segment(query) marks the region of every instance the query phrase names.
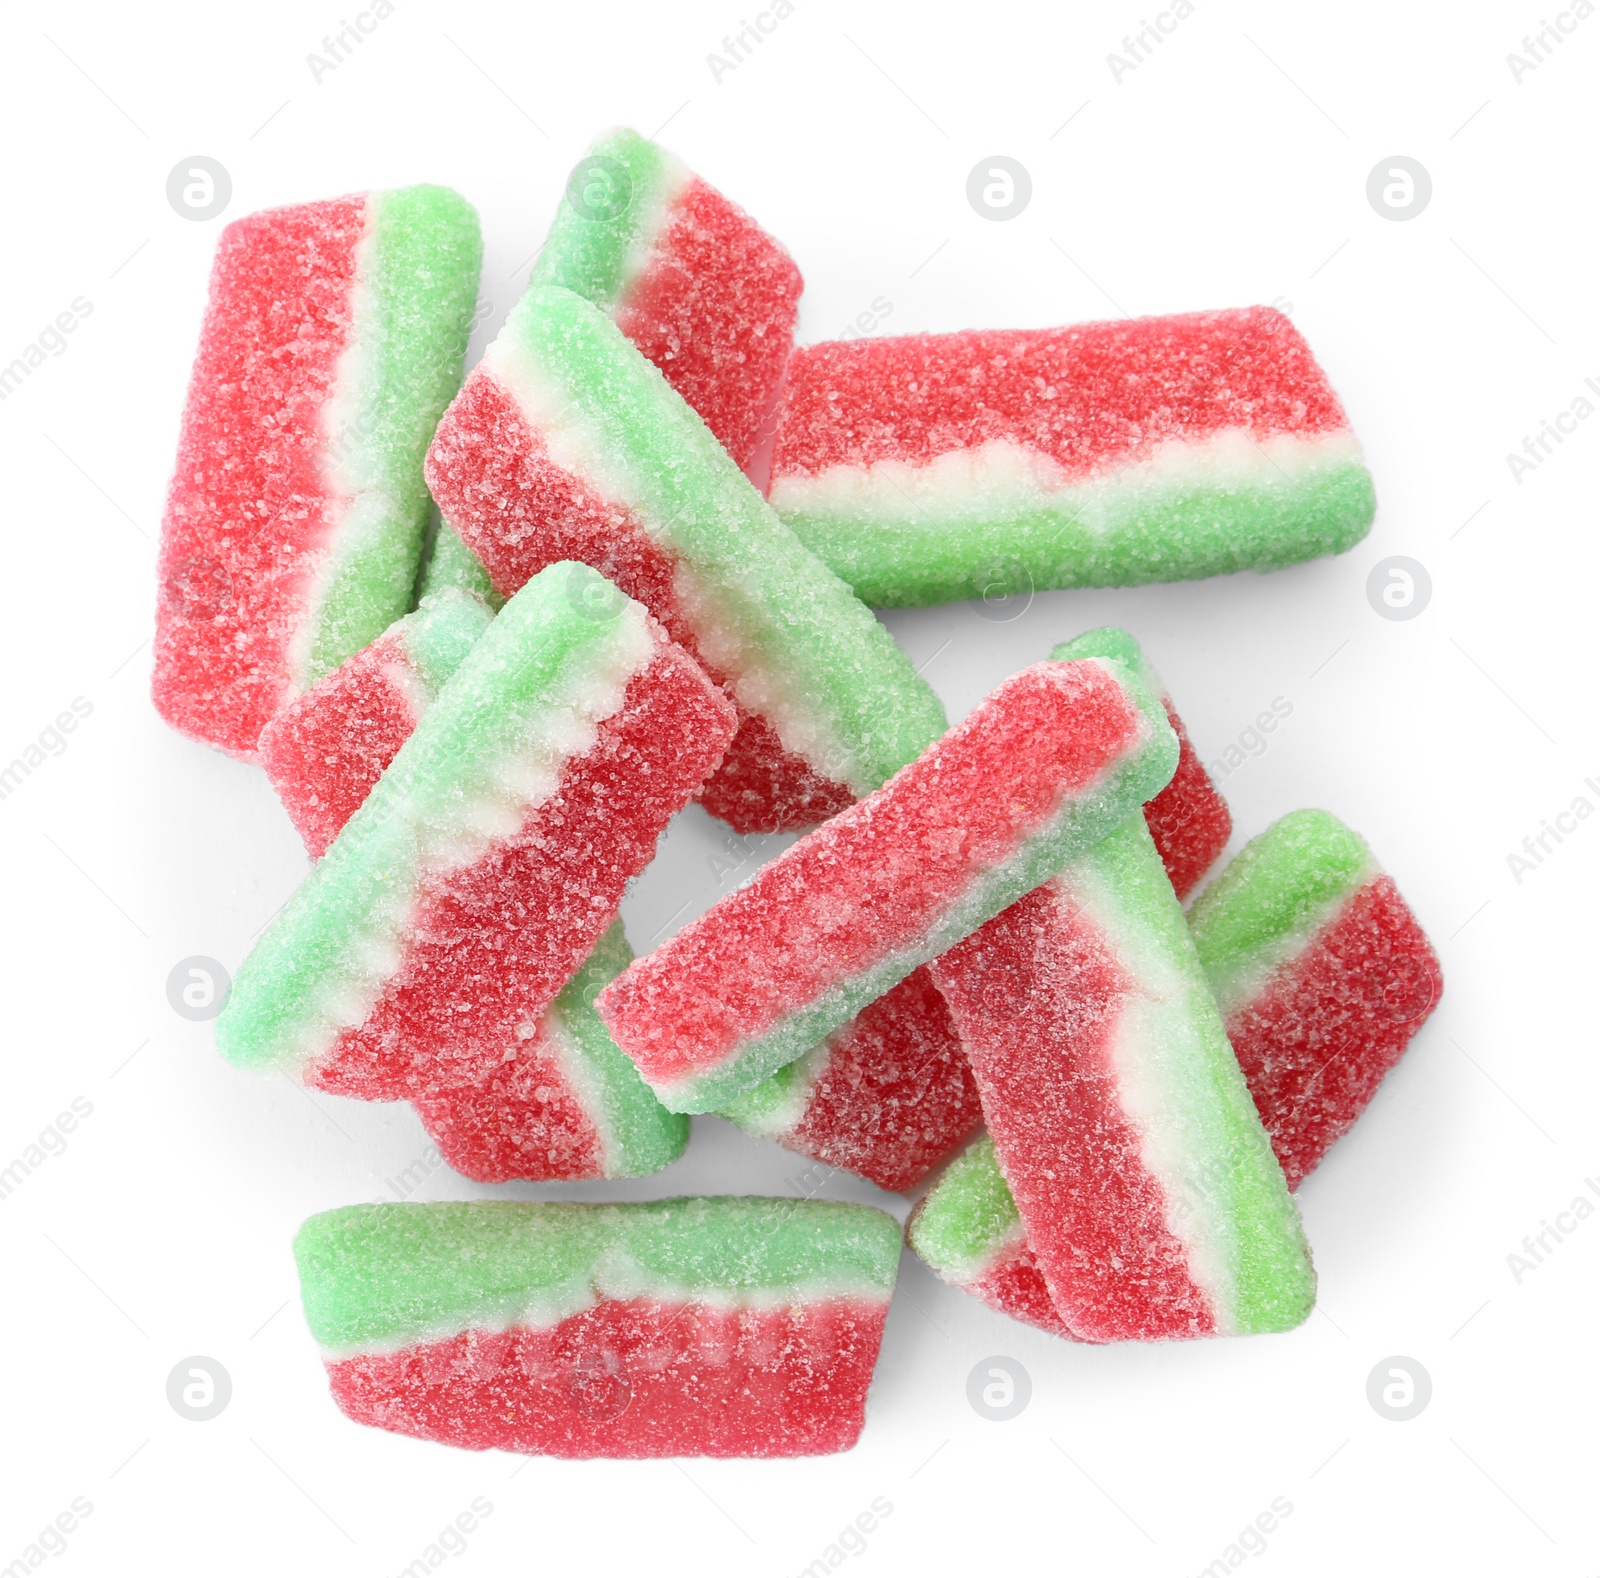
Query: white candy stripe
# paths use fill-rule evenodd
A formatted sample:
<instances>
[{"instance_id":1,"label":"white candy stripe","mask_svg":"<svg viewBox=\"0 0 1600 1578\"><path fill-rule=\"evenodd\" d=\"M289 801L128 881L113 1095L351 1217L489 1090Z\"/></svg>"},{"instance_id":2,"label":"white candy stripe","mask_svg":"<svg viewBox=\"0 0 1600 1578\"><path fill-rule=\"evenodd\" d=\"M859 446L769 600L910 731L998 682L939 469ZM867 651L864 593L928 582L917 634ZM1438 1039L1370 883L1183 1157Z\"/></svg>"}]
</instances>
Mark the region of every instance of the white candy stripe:
<instances>
[{"instance_id":1,"label":"white candy stripe","mask_svg":"<svg viewBox=\"0 0 1600 1578\"><path fill-rule=\"evenodd\" d=\"M990 523L1044 510L1076 516L1086 531L1098 533L1125 514L1131 503L1201 487L1233 491L1286 489L1360 460L1359 444L1348 429L1310 437L1277 433L1259 441L1245 428L1222 429L1195 440L1171 439L1136 459L1116 461L1088 478L1072 476L1052 457L1007 438L944 453L923 464L883 459L864 468L841 463L814 475L791 473L773 477L768 500L781 515L820 521L873 521L898 528L931 528Z\"/></svg>"}]
</instances>

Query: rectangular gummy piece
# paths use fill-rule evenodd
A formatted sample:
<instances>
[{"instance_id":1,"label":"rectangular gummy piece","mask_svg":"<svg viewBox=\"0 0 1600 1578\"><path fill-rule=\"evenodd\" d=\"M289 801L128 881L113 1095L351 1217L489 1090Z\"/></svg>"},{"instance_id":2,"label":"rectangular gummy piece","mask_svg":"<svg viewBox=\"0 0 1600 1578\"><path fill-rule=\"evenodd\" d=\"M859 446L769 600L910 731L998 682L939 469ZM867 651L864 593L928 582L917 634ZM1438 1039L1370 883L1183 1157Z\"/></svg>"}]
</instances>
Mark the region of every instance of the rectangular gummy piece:
<instances>
[{"instance_id":1,"label":"rectangular gummy piece","mask_svg":"<svg viewBox=\"0 0 1600 1578\"><path fill-rule=\"evenodd\" d=\"M741 734L701 799L744 832L813 825L879 785L919 753L944 727L943 709L884 627L780 522L694 413L599 310L566 290L534 289L525 294L441 424L427 460L427 478L443 510L506 594L555 559L590 562L649 609L726 690L741 712Z\"/></svg>"},{"instance_id":2,"label":"rectangular gummy piece","mask_svg":"<svg viewBox=\"0 0 1600 1578\"><path fill-rule=\"evenodd\" d=\"M574 170L532 274L531 285L572 290L605 311L695 411L740 467L749 464L778 393L792 344L802 280L785 250L740 210L665 150L627 128L600 137Z\"/></svg>"},{"instance_id":3,"label":"rectangular gummy piece","mask_svg":"<svg viewBox=\"0 0 1600 1578\"><path fill-rule=\"evenodd\" d=\"M229 224L220 237L162 530L153 692L156 709L176 728L245 758L253 755L261 729L287 696L310 685L375 639L410 607L428 508L421 461L438 419L459 385L482 253L476 214L459 195L443 187L419 186L261 212Z\"/></svg>"},{"instance_id":4,"label":"rectangular gummy piece","mask_svg":"<svg viewBox=\"0 0 1600 1578\"><path fill-rule=\"evenodd\" d=\"M891 1191L908 1190L973 1135L983 1122L978 1093L947 1006L924 965L914 971L817 1046L735 1099L718 1113L748 1131L832 1166L854 1172Z\"/></svg>"},{"instance_id":5,"label":"rectangular gummy piece","mask_svg":"<svg viewBox=\"0 0 1600 1578\"><path fill-rule=\"evenodd\" d=\"M355 1206L316 1215L302 1227L294 1243L307 1322L321 1350L339 1408L358 1422L458 1446L570 1457L787 1456L843 1451L857 1441L900 1252L894 1220L871 1208L831 1202L727 1197L616 1205L513 1203Z\"/></svg>"},{"instance_id":6,"label":"rectangular gummy piece","mask_svg":"<svg viewBox=\"0 0 1600 1578\"><path fill-rule=\"evenodd\" d=\"M1191 931L1225 1021L1227 1031L1290 1187L1295 1189L1357 1118L1439 1000L1443 987L1440 963L1414 915L1359 836L1326 811L1304 810L1287 815L1248 844L1196 901L1190 915Z\"/></svg>"},{"instance_id":7,"label":"rectangular gummy piece","mask_svg":"<svg viewBox=\"0 0 1600 1578\"><path fill-rule=\"evenodd\" d=\"M413 1094L412 1104L449 1167L480 1182L633 1177L655 1172L678 1158L686 1146L690 1126L686 1117L669 1112L658 1103L629 1059L616 1047L594 1009L594 997L634 958L619 920L602 938L595 951L540 1018L531 1035L520 1033L487 1078L458 1084L442 1082Z\"/></svg>"},{"instance_id":8,"label":"rectangular gummy piece","mask_svg":"<svg viewBox=\"0 0 1600 1578\"><path fill-rule=\"evenodd\" d=\"M1143 818L1136 816L931 966L934 978L948 1001L977 1081L996 1154L1057 1311L1072 1331L1092 1341L1143 1340L1286 1330L1307 1318L1314 1298L1314 1281L1298 1217L1228 1041L1179 907Z\"/></svg>"},{"instance_id":9,"label":"rectangular gummy piece","mask_svg":"<svg viewBox=\"0 0 1600 1578\"><path fill-rule=\"evenodd\" d=\"M219 1047L231 1061L373 1100L405 1097L437 1080L474 1080L499 1063L523 1026L530 1029L614 919L626 882L651 860L660 832L710 773L734 732L733 709L681 648L671 644L647 613L586 566L553 565L508 603L443 687L374 789L242 965L216 1027Z\"/></svg>"},{"instance_id":10,"label":"rectangular gummy piece","mask_svg":"<svg viewBox=\"0 0 1600 1578\"><path fill-rule=\"evenodd\" d=\"M1372 483L1338 399L1298 330L1274 308L1250 308L1032 330L984 331L825 343L802 348L791 357L775 438L768 499L804 542L873 606L910 606L1034 589L1135 584L1275 568L1349 548L1365 534L1375 513Z\"/></svg>"},{"instance_id":11,"label":"rectangular gummy piece","mask_svg":"<svg viewBox=\"0 0 1600 1578\"><path fill-rule=\"evenodd\" d=\"M879 790L804 838L615 981L599 998L600 1015L667 1107L682 1111L712 1110L806 1052L913 970L958 941L1121 822L1171 777L1178 747L1159 705L1119 663L1090 659L1069 664L1041 663L1009 678L967 717Z\"/></svg>"},{"instance_id":12,"label":"rectangular gummy piece","mask_svg":"<svg viewBox=\"0 0 1600 1578\"><path fill-rule=\"evenodd\" d=\"M1086 632L1073 640L1056 646L1049 656L1060 662L1088 656L1112 657L1126 665L1161 702L1179 743L1179 763L1171 781L1143 808L1146 822L1178 899L1183 901L1226 847L1232 832L1232 815L1199 758L1155 668L1129 633L1113 626Z\"/></svg>"},{"instance_id":13,"label":"rectangular gummy piece","mask_svg":"<svg viewBox=\"0 0 1600 1578\"><path fill-rule=\"evenodd\" d=\"M258 741L257 758L313 858L320 857L377 782L434 697L485 628L491 615L482 601L463 592L442 591L425 598L422 605L305 692L293 696L268 722Z\"/></svg>"}]
</instances>

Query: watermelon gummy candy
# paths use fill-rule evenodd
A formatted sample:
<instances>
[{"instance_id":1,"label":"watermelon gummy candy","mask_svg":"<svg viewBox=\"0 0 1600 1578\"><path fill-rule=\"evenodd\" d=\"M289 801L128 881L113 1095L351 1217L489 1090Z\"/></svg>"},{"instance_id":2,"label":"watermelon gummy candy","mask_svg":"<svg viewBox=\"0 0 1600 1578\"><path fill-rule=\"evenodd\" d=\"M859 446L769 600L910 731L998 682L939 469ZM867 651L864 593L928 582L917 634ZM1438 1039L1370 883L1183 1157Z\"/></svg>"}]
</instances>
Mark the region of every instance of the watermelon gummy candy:
<instances>
[{"instance_id":1,"label":"watermelon gummy candy","mask_svg":"<svg viewBox=\"0 0 1600 1578\"><path fill-rule=\"evenodd\" d=\"M1314 1298L1314 1279L1297 1214L1229 1043L1183 916L1143 818L1135 815L1095 847L1070 859L1055 876L933 963L932 974L950 1007L980 1091L994 1151L1057 1312L1072 1332L1092 1341L1145 1340L1286 1330L1307 1318Z\"/></svg>"},{"instance_id":2,"label":"watermelon gummy candy","mask_svg":"<svg viewBox=\"0 0 1600 1578\"><path fill-rule=\"evenodd\" d=\"M892 1192L909 1189L974 1134L983 1121L978 1094L945 1002L922 966L814 1048L738 1097L719 1113L748 1131L832 1166L853 1172Z\"/></svg>"},{"instance_id":3,"label":"watermelon gummy candy","mask_svg":"<svg viewBox=\"0 0 1600 1578\"><path fill-rule=\"evenodd\" d=\"M308 1325L323 1355L336 1403L358 1423L461 1447L569 1457L792 1456L843 1451L856 1443L898 1264L900 1235L891 1217L867 1207L831 1202L726 1197L675 1199L644 1204L488 1203L353 1206L316 1215L302 1226L294 1245Z\"/></svg>"},{"instance_id":4,"label":"watermelon gummy candy","mask_svg":"<svg viewBox=\"0 0 1600 1578\"><path fill-rule=\"evenodd\" d=\"M1171 781L1144 808L1145 819L1179 901L1184 900L1227 845L1232 829L1231 814L1195 751L1159 677L1134 638L1124 630L1108 627L1087 632L1052 649L1051 659L1061 661L1093 656L1115 658L1137 674L1148 690L1159 698L1180 744L1179 763Z\"/></svg>"},{"instance_id":5,"label":"watermelon gummy candy","mask_svg":"<svg viewBox=\"0 0 1600 1578\"><path fill-rule=\"evenodd\" d=\"M476 214L460 196L445 188L420 186L265 211L234 222L221 235L162 528L153 687L156 708L173 727L244 758L253 757L262 727L282 703L379 637L411 605L429 506L421 461L438 419L459 386L482 253Z\"/></svg>"},{"instance_id":6,"label":"watermelon gummy candy","mask_svg":"<svg viewBox=\"0 0 1600 1578\"><path fill-rule=\"evenodd\" d=\"M1254 307L1038 330L984 331L825 343L802 348L791 358L774 440L768 499L803 541L872 605L908 606L978 597L993 589L1126 585L1280 567L1349 548L1366 534L1375 510L1372 483L1341 405L1301 335L1281 312Z\"/></svg>"},{"instance_id":7,"label":"watermelon gummy candy","mask_svg":"<svg viewBox=\"0 0 1600 1578\"><path fill-rule=\"evenodd\" d=\"M434 529L427 547L418 589L418 604L432 594L447 590L458 590L472 593L497 613L505 600L494 589L486 570L452 525L441 518L436 508L432 512Z\"/></svg>"},{"instance_id":8,"label":"watermelon gummy candy","mask_svg":"<svg viewBox=\"0 0 1600 1578\"><path fill-rule=\"evenodd\" d=\"M689 1120L660 1106L634 1067L611 1040L593 1008L594 996L633 959L619 921L603 937L592 955L541 1016L532 1035L520 1035L511 1053L485 1079L473 1084L441 1084L413 1093L412 1103L446 1163L457 1172L480 1182L633 1177L655 1172L680 1157L688 1140Z\"/></svg>"},{"instance_id":9,"label":"watermelon gummy candy","mask_svg":"<svg viewBox=\"0 0 1600 1578\"><path fill-rule=\"evenodd\" d=\"M599 139L575 168L531 278L531 286L570 289L604 310L702 419L740 467L749 464L775 403L792 344L802 280L789 255L738 208L685 168L673 155L630 130L620 129Z\"/></svg>"},{"instance_id":10,"label":"watermelon gummy candy","mask_svg":"<svg viewBox=\"0 0 1600 1578\"><path fill-rule=\"evenodd\" d=\"M585 565L559 564L544 572L507 603L441 690L378 783L242 965L215 1030L222 1053L240 1066L280 1073L336 1093L379 1100L403 1098L437 1083L475 1083L493 1071L519 1039L534 1035L539 1017L612 923L627 881L649 863L662 830L714 768L734 731L733 708L648 614Z\"/></svg>"},{"instance_id":11,"label":"watermelon gummy candy","mask_svg":"<svg viewBox=\"0 0 1600 1578\"><path fill-rule=\"evenodd\" d=\"M740 831L772 831L819 822L879 785L918 754L944 727L943 709L882 625L780 522L690 409L601 312L569 291L528 291L442 421L426 462L429 482L446 516L485 564L497 589L508 594L553 560L574 559L592 564L660 619L673 639L694 654L740 709L740 734L700 799Z\"/></svg>"},{"instance_id":12,"label":"watermelon gummy candy","mask_svg":"<svg viewBox=\"0 0 1600 1578\"><path fill-rule=\"evenodd\" d=\"M463 592L440 592L427 597L417 611L399 620L370 645L348 659L308 691L295 696L265 725L258 742L258 759L312 856L320 857L381 776L424 711L485 629L491 615L480 600Z\"/></svg>"},{"instance_id":13,"label":"watermelon gummy candy","mask_svg":"<svg viewBox=\"0 0 1600 1578\"><path fill-rule=\"evenodd\" d=\"M1040 663L1009 678L967 717L879 790L802 839L607 987L598 1001L602 1019L667 1107L685 1112L715 1109L806 1052L917 967L956 943L1123 821L1172 777L1178 745L1159 705L1119 663L1089 658L1075 663Z\"/></svg>"},{"instance_id":14,"label":"watermelon gummy candy","mask_svg":"<svg viewBox=\"0 0 1600 1578\"><path fill-rule=\"evenodd\" d=\"M1440 998L1444 982L1438 960L1411 911L1361 838L1326 811L1304 810L1287 815L1249 843L1194 903L1189 924L1234 1048L1290 1187L1295 1188L1358 1117Z\"/></svg>"},{"instance_id":15,"label":"watermelon gummy candy","mask_svg":"<svg viewBox=\"0 0 1600 1578\"><path fill-rule=\"evenodd\" d=\"M953 1160L912 1212L905 1231L906 1244L945 1281L978 1298L1000 1312L1070 1340L1075 1338L1057 1311L1028 1241L1019 1211L996 1160L993 1140L983 1135Z\"/></svg>"}]
</instances>

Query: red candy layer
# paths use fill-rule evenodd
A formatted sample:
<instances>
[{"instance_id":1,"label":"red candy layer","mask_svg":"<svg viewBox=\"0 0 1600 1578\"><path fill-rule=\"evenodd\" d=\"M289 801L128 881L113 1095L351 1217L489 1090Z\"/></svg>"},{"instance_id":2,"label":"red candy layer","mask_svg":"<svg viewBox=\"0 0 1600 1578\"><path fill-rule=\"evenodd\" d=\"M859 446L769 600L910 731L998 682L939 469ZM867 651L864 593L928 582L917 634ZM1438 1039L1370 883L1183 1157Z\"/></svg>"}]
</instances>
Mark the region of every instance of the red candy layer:
<instances>
[{"instance_id":1,"label":"red candy layer","mask_svg":"<svg viewBox=\"0 0 1600 1578\"><path fill-rule=\"evenodd\" d=\"M671 208L647 265L631 283L613 315L620 330L653 362L741 466L748 464L777 396L792 343L803 280L788 254L737 207L699 179L692 179Z\"/></svg>"},{"instance_id":2,"label":"red candy layer","mask_svg":"<svg viewBox=\"0 0 1600 1578\"><path fill-rule=\"evenodd\" d=\"M1226 847L1232 830L1231 813L1197 755L1183 725L1170 703L1164 703L1167 716L1181 747L1178 766L1167 786L1144 806L1145 821L1179 900L1184 900Z\"/></svg>"},{"instance_id":3,"label":"red candy layer","mask_svg":"<svg viewBox=\"0 0 1600 1578\"><path fill-rule=\"evenodd\" d=\"M963 1289L999 1312L1068 1340L1078 1340L1056 1309L1031 1247L1024 1242L1005 1250L982 1276L963 1285Z\"/></svg>"},{"instance_id":4,"label":"red candy layer","mask_svg":"<svg viewBox=\"0 0 1600 1578\"><path fill-rule=\"evenodd\" d=\"M1035 890L933 963L932 972L952 1011L981 1094L989 1133L1055 1306L1074 1332L1101 1341L1198 1336L1215 1330L1210 1303L1188 1273L1186 1248L1167 1226L1168 1200L1141 1158L1139 1136L1124 1114L1113 1056L1119 1018L1133 985L1098 926L1064 894L1051 883Z\"/></svg>"},{"instance_id":5,"label":"red candy layer","mask_svg":"<svg viewBox=\"0 0 1600 1578\"><path fill-rule=\"evenodd\" d=\"M1290 1188L1296 1188L1358 1117L1442 994L1442 971L1433 949L1390 878L1381 875L1361 888L1301 954L1273 978L1258 998L1228 1019L1227 1032Z\"/></svg>"},{"instance_id":6,"label":"red candy layer","mask_svg":"<svg viewBox=\"0 0 1600 1578\"><path fill-rule=\"evenodd\" d=\"M891 1192L909 1189L972 1137L983 1121L978 1092L947 1007L926 968L919 968L830 1038L830 1058L813 1086L800 1122L780 1140L787 1148L865 1177Z\"/></svg>"},{"instance_id":7,"label":"red candy layer","mask_svg":"<svg viewBox=\"0 0 1600 1578\"><path fill-rule=\"evenodd\" d=\"M307 692L294 697L269 720L258 741L258 759L313 858L321 856L365 798L409 736L415 724L412 701L393 669L408 664L401 642L386 635L352 657Z\"/></svg>"},{"instance_id":8,"label":"red candy layer","mask_svg":"<svg viewBox=\"0 0 1600 1578\"><path fill-rule=\"evenodd\" d=\"M995 331L829 342L798 349L791 359L774 446L772 476L814 475L834 466L864 467L886 459L919 465L948 452L1005 439L1051 456L1075 480L1143 456L1165 441L1200 439L1225 428L1243 427L1259 439L1282 432L1312 437L1347 427L1343 410L1305 341L1289 320L1271 307L1250 308L1034 330Z\"/></svg>"},{"instance_id":9,"label":"red candy layer","mask_svg":"<svg viewBox=\"0 0 1600 1578\"><path fill-rule=\"evenodd\" d=\"M676 641L698 656L694 633L683 616L673 586L674 562L630 512L599 497L581 478L557 465L511 395L489 373L474 372L441 423L426 460L426 476L435 500L485 566L497 591L507 598L547 565L566 560L586 562L651 611ZM712 813L724 817L740 832L773 832L814 825L851 802L849 790L820 776L802 757L785 751L771 725L740 708L740 732L700 797ZM707 672L728 690L727 677L707 664Z\"/></svg>"},{"instance_id":10,"label":"red candy layer","mask_svg":"<svg viewBox=\"0 0 1600 1578\"><path fill-rule=\"evenodd\" d=\"M844 1451L857 1442L887 1305L838 1297L792 1308L725 1310L707 1305L608 1300L548 1328L472 1332L386 1354L327 1363L332 1391L341 1409L356 1422L457 1446L569 1457L790 1456Z\"/></svg>"},{"instance_id":11,"label":"red candy layer","mask_svg":"<svg viewBox=\"0 0 1600 1578\"><path fill-rule=\"evenodd\" d=\"M441 1085L413 1094L412 1104L447 1165L472 1180L490 1183L520 1180L592 1179L605 1176L603 1140L557 1061L532 1041L484 1080L474 1085Z\"/></svg>"},{"instance_id":12,"label":"red candy layer","mask_svg":"<svg viewBox=\"0 0 1600 1578\"><path fill-rule=\"evenodd\" d=\"M567 763L557 792L536 808L521 829L462 870L425 881L407 928L403 959L362 1026L341 1032L328 1056L308 1074L308 1083L336 1093L370 1099L406 1098L440 1084L474 1083L497 1068L521 1026L535 1020L581 964L616 914L626 883L650 862L662 829L706 779L734 732L733 709L682 649L663 641L650 665L629 683L621 709L601 724L595 747Z\"/></svg>"},{"instance_id":13,"label":"red candy layer","mask_svg":"<svg viewBox=\"0 0 1600 1578\"><path fill-rule=\"evenodd\" d=\"M309 585L323 546L334 527L334 504L320 466L325 441L320 419L351 329L351 293L368 203L358 196L270 211L233 222L221 234L163 522L152 693L157 710L175 728L241 756L251 757L263 727L291 688L288 649L305 617Z\"/></svg>"},{"instance_id":14,"label":"red candy layer","mask_svg":"<svg viewBox=\"0 0 1600 1578\"><path fill-rule=\"evenodd\" d=\"M652 1083L668 1084L717 1064L818 998L917 942L985 871L1000 865L1138 739L1143 719L1110 672L1096 662L1041 663L1009 679L969 716L878 790L803 839L607 987L598 1003L612 1034Z\"/></svg>"}]
</instances>

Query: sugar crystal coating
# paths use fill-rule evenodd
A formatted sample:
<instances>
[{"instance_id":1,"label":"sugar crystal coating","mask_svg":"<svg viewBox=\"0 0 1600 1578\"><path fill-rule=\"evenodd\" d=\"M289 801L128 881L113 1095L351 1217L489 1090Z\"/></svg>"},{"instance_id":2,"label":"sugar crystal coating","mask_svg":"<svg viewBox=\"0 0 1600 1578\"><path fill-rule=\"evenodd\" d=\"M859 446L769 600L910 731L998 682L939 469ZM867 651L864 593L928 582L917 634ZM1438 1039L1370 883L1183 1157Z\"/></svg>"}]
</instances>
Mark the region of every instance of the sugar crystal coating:
<instances>
[{"instance_id":1,"label":"sugar crystal coating","mask_svg":"<svg viewBox=\"0 0 1600 1578\"><path fill-rule=\"evenodd\" d=\"M1051 658L1060 662L1088 656L1112 657L1126 664L1161 701L1179 743L1179 763L1171 781L1145 807L1145 818L1179 901L1184 900L1226 847L1232 831L1232 816L1198 756L1159 676L1134 638L1124 630L1108 627L1087 632L1052 649Z\"/></svg>"},{"instance_id":2,"label":"sugar crystal coating","mask_svg":"<svg viewBox=\"0 0 1600 1578\"><path fill-rule=\"evenodd\" d=\"M1042 663L1009 678L964 720L878 791L807 836L617 979L598 999L601 1017L669 1109L712 1110L806 1052L921 964L944 951L1120 822L1171 778L1177 743L1155 699L1119 663L1089 658L1076 663Z\"/></svg>"},{"instance_id":3,"label":"sugar crystal coating","mask_svg":"<svg viewBox=\"0 0 1600 1578\"><path fill-rule=\"evenodd\" d=\"M742 713L740 734L703 798L743 832L811 825L876 787L918 754L944 728L943 708L880 623L777 519L689 407L600 311L564 289L535 289L523 298L442 422L426 461L429 482L442 509L485 564L497 588L508 594L555 559L592 563L627 594L643 603L725 688Z\"/></svg>"},{"instance_id":4,"label":"sugar crystal coating","mask_svg":"<svg viewBox=\"0 0 1600 1578\"><path fill-rule=\"evenodd\" d=\"M783 248L721 194L684 168L671 154L623 128L598 139L575 171L534 269L531 284L570 289L610 314L620 329L663 374L741 467L750 462L775 401L791 348L802 283L798 270Z\"/></svg>"},{"instance_id":5,"label":"sugar crystal coating","mask_svg":"<svg viewBox=\"0 0 1600 1578\"><path fill-rule=\"evenodd\" d=\"M594 996L633 959L620 922L616 922L528 1034L521 1028L502 1061L483 1080L467 1083L440 1082L413 1093L411 1101L446 1162L453 1170L479 1181L638 1177L658 1170L681 1156L689 1135L688 1119L660 1107L633 1065L613 1043L593 1008Z\"/></svg>"},{"instance_id":6,"label":"sugar crystal coating","mask_svg":"<svg viewBox=\"0 0 1600 1578\"><path fill-rule=\"evenodd\" d=\"M440 187L415 187L266 211L229 224L220 238L162 531L153 692L157 708L172 726L238 755L253 756L260 730L282 703L380 636L410 606L428 505L420 467L428 439L460 379L482 248L475 213L457 194Z\"/></svg>"},{"instance_id":7,"label":"sugar crystal coating","mask_svg":"<svg viewBox=\"0 0 1600 1578\"><path fill-rule=\"evenodd\" d=\"M949 1004L979 1087L996 1155L1056 1309L1073 1332L1093 1340L1155 1339L1284 1330L1307 1318L1315 1286L1297 1215L1228 1041L1179 907L1142 816L1133 816L1098 845L1066 862L1060 873L933 963L932 974Z\"/></svg>"},{"instance_id":8,"label":"sugar crystal coating","mask_svg":"<svg viewBox=\"0 0 1600 1578\"><path fill-rule=\"evenodd\" d=\"M892 1219L868 1208L838 1203L734 1197L616 1205L510 1202L345 1208L312 1217L294 1243L307 1321L323 1353L336 1403L357 1422L455 1445L567 1456L785 1456L845 1450L857 1439L898 1262L899 1233Z\"/></svg>"},{"instance_id":9,"label":"sugar crystal coating","mask_svg":"<svg viewBox=\"0 0 1600 1578\"><path fill-rule=\"evenodd\" d=\"M312 857L320 857L351 815L363 802L414 727L417 720L489 622L486 605L464 592L431 593L416 612L397 621L376 641L348 659L308 691L295 695L269 720L258 741L257 757Z\"/></svg>"},{"instance_id":10,"label":"sugar crystal coating","mask_svg":"<svg viewBox=\"0 0 1600 1578\"><path fill-rule=\"evenodd\" d=\"M993 1142L987 1135L979 1137L948 1165L906 1221L905 1242L940 1277L1006 1315L1070 1340L1077 1340L1055 1306L1030 1246L1015 1202L996 1161Z\"/></svg>"},{"instance_id":11,"label":"sugar crystal coating","mask_svg":"<svg viewBox=\"0 0 1600 1578\"><path fill-rule=\"evenodd\" d=\"M1296 1188L1361 1113L1443 993L1442 971L1430 943L1390 878L1380 871L1363 840L1326 811L1292 812L1250 842L1194 904L1189 924L1225 1018L1229 1036L1291 1188Z\"/></svg>"},{"instance_id":12,"label":"sugar crystal coating","mask_svg":"<svg viewBox=\"0 0 1600 1578\"><path fill-rule=\"evenodd\" d=\"M870 338L802 347L791 358L774 441L769 500L805 543L874 606L906 606L972 598L999 584L1008 589L1124 585L1279 567L1348 548L1365 535L1374 513L1372 484L1340 404L1298 330L1274 308L1255 307L1049 329Z\"/></svg>"},{"instance_id":13,"label":"sugar crystal coating","mask_svg":"<svg viewBox=\"0 0 1600 1578\"><path fill-rule=\"evenodd\" d=\"M744 1093L720 1113L750 1131L834 1167L854 1172L893 1192L909 1189L973 1135L982 1122L977 1091L947 1008L925 967L919 967L808 1053Z\"/></svg>"},{"instance_id":14,"label":"sugar crystal coating","mask_svg":"<svg viewBox=\"0 0 1600 1578\"><path fill-rule=\"evenodd\" d=\"M473 1081L501 1062L521 1027L534 1024L613 921L626 881L648 864L661 831L714 768L734 730L732 709L683 651L669 642L647 613L584 565L553 565L507 604L441 690L374 789L242 965L216 1028L219 1048L238 1065L274 1070L343 1094L394 1100L439 1078Z\"/></svg>"}]
</instances>

